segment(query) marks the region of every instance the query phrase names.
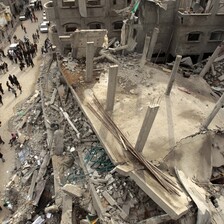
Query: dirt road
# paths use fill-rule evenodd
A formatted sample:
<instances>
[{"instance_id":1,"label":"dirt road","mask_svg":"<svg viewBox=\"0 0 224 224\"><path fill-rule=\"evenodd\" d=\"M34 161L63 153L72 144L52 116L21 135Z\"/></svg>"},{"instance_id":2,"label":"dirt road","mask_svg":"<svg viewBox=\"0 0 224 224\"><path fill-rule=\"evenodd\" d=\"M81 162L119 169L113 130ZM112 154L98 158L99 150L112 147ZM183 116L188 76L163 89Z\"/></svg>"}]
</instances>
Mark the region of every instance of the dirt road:
<instances>
[{"instance_id":1,"label":"dirt road","mask_svg":"<svg viewBox=\"0 0 224 224\"><path fill-rule=\"evenodd\" d=\"M17 104L21 103L35 91L35 87L37 79L39 75L39 68L42 61L42 57L40 49L43 43L47 36L47 34L40 34L40 40L38 44L38 52L33 61L34 61L35 66L26 68L24 71L20 71L18 64L13 64L6 58L2 59L7 62L9 66L9 72L0 75L0 81L2 85L5 92L3 96L3 101L4 105L0 105L0 120L2 123L0 130L0 134L5 143L4 145L0 145L0 149L4 156L6 161L4 163L0 161L1 176L0 179L0 188L1 196L0 207L3 203L3 198L5 187L9 181L12 173L15 167L15 152L13 146L11 149L8 143L10 138L10 131L8 125L10 119L15 113L15 109L14 109ZM21 95L17 89L18 96L16 99L13 93L8 91L6 86L6 82L8 79L9 74L15 74L21 84L23 91ZM27 35L31 42L33 40L32 35L36 30L41 22L42 18L42 11L35 11L36 15L38 18L39 22L35 23L28 20L24 21L23 24L27 30ZM15 34L19 39L24 40L25 32L21 29L20 23L15 32ZM3 210L0 214L0 224L8 212L3 206ZM6 53L8 47L3 51Z\"/></svg>"}]
</instances>

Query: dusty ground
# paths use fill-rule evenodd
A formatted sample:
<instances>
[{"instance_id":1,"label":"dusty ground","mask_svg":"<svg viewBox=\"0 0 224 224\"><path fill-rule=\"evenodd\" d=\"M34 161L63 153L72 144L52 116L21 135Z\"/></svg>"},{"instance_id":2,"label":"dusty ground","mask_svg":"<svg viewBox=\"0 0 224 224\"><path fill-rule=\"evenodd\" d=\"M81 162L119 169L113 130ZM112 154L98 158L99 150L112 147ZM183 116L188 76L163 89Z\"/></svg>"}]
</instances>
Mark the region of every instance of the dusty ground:
<instances>
[{"instance_id":1,"label":"dusty ground","mask_svg":"<svg viewBox=\"0 0 224 224\"><path fill-rule=\"evenodd\" d=\"M3 88L5 92L3 96L3 101L4 105L0 107L0 119L2 122L2 126L0 130L0 134L5 142L5 145L1 145L0 148L6 160L5 164L0 161L0 167L2 175L1 174L0 188L1 196L4 192L4 189L10 178L11 174L14 169L15 155L14 149L9 147L8 143L10 138L10 132L9 128L8 123L10 119L14 114L15 106L22 102L33 93L35 89L35 85L39 74L39 66L42 60L42 56L40 50L42 44L46 38L46 34L41 34L40 38L40 42L38 44L38 53L34 60L34 64L35 64L34 68L30 67L25 69L24 71L20 71L18 64L12 64L9 60L4 58L4 60L8 63L9 67L9 71L5 74L0 75L0 81L3 85ZM18 96L15 100L14 95L10 92L8 92L5 84L8 78L8 74L15 74L21 84L24 93L20 94L17 90ZM28 38L32 41L32 35L38 27L38 25L41 21L42 11L37 11L36 14L39 19L39 23L33 23L29 20L22 22L27 29L28 34ZM23 39L24 33L19 25L16 30L15 34L18 38ZM1 223L8 210L3 208L3 212L0 213L0 221ZM0 201L1 207L4 201ZM7 49L6 47L5 53Z\"/></svg>"}]
</instances>

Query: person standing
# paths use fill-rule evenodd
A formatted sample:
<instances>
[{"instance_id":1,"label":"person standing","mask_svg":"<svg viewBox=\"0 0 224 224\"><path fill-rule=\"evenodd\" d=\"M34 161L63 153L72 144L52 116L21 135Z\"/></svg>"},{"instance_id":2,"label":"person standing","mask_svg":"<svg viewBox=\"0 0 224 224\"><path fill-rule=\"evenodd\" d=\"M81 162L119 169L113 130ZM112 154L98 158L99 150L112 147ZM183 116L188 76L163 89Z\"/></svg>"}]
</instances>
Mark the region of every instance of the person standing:
<instances>
[{"instance_id":1,"label":"person standing","mask_svg":"<svg viewBox=\"0 0 224 224\"><path fill-rule=\"evenodd\" d=\"M30 64L31 64L32 67L34 67L34 65L33 61L31 57L28 58Z\"/></svg>"},{"instance_id":2,"label":"person standing","mask_svg":"<svg viewBox=\"0 0 224 224\"><path fill-rule=\"evenodd\" d=\"M3 62L3 65L5 72L8 72L8 64L5 62Z\"/></svg>"},{"instance_id":3,"label":"person standing","mask_svg":"<svg viewBox=\"0 0 224 224\"><path fill-rule=\"evenodd\" d=\"M13 80L13 82L17 87L19 84L19 82L16 76L14 75L12 76Z\"/></svg>"},{"instance_id":4,"label":"person standing","mask_svg":"<svg viewBox=\"0 0 224 224\"><path fill-rule=\"evenodd\" d=\"M25 33L27 33L26 28L25 26L23 29Z\"/></svg>"},{"instance_id":5,"label":"person standing","mask_svg":"<svg viewBox=\"0 0 224 224\"><path fill-rule=\"evenodd\" d=\"M0 144L5 144L5 143L2 139L0 135Z\"/></svg>"},{"instance_id":6,"label":"person standing","mask_svg":"<svg viewBox=\"0 0 224 224\"><path fill-rule=\"evenodd\" d=\"M18 137L16 133L11 133L11 138L9 142L11 148L12 147L14 142L16 141L17 137Z\"/></svg>"},{"instance_id":7,"label":"person standing","mask_svg":"<svg viewBox=\"0 0 224 224\"><path fill-rule=\"evenodd\" d=\"M15 88L14 90L14 88L10 89L12 90L12 92L15 96L16 99L17 95Z\"/></svg>"},{"instance_id":8,"label":"person standing","mask_svg":"<svg viewBox=\"0 0 224 224\"><path fill-rule=\"evenodd\" d=\"M20 90L20 95L22 92L22 88L20 84L18 84L17 87L18 90Z\"/></svg>"},{"instance_id":9,"label":"person standing","mask_svg":"<svg viewBox=\"0 0 224 224\"><path fill-rule=\"evenodd\" d=\"M20 67L19 65L21 72L25 66L25 65L22 60L20 63Z\"/></svg>"},{"instance_id":10,"label":"person standing","mask_svg":"<svg viewBox=\"0 0 224 224\"><path fill-rule=\"evenodd\" d=\"M3 50L2 49L1 47L0 49L0 53L4 56L2 57L6 57L6 56Z\"/></svg>"},{"instance_id":11,"label":"person standing","mask_svg":"<svg viewBox=\"0 0 224 224\"><path fill-rule=\"evenodd\" d=\"M3 106L2 96L0 93L0 102Z\"/></svg>"},{"instance_id":12,"label":"person standing","mask_svg":"<svg viewBox=\"0 0 224 224\"><path fill-rule=\"evenodd\" d=\"M5 160L2 153L0 151L0 159L3 161L1 162L5 162ZM2 210L2 209L1 208L1 210Z\"/></svg>"},{"instance_id":13,"label":"person standing","mask_svg":"<svg viewBox=\"0 0 224 224\"><path fill-rule=\"evenodd\" d=\"M3 95L4 93L4 91L2 87L2 83L0 83L0 91Z\"/></svg>"},{"instance_id":14,"label":"person standing","mask_svg":"<svg viewBox=\"0 0 224 224\"><path fill-rule=\"evenodd\" d=\"M11 75L10 73L8 77L8 78L11 84L14 86L14 82L12 81L14 81L12 76Z\"/></svg>"},{"instance_id":15,"label":"person standing","mask_svg":"<svg viewBox=\"0 0 224 224\"><path fill-rule=\"evenodd\" d=\"M11 44L11 37L10 34L7 38L9 43Z\"/></svg>"},{"instance_id":16,"label":"person standing","mask_svg":"<svg viewBox=\"0 0 224 224\"><path fill-rule=\"evenodd\" d=\"M8 91L10 91L12 88L9 83L7 80L6 85L8 87Z\"/></svg>"}]
</instances>

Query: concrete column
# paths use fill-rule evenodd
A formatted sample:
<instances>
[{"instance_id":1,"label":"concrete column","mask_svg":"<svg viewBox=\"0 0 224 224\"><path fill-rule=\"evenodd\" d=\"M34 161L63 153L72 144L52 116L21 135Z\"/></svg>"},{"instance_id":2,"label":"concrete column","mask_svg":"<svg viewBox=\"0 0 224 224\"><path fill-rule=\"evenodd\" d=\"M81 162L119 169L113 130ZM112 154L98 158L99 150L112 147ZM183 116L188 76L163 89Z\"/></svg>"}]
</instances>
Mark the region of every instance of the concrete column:
<instances>
[{"instance_id":1,"label":"concrete column","mask_svg":"<svg viewBox=\"0 0 224 224\"><path fill-rule=\"evenodd\" d=\"M159 30L158 28L154 28L150 44L149 51L147 57L149 60L150 61L151 61L152 55L157 41Z\"/></svg>"},{"instance_id":2,"label":"concrete column","mask_svg":"<svg viewBox=\"0 0 224 224\"><path fill-rule=\"evenodd\" d=\"M182 59L182 56L178 55L177 56L172 70L170 79L168 84L167 89L165 93L165 95L170 95L171 90L175 79L175 77L177 73L181 59Z\"/></svg>"},{"instance_id":3,"label":"concrete column","mask_svg":"<svg viewBox=\"0 0 224 224\"><path fill-rule=\"evenodd\" d=\"M223 94L216 104L213 110L210 114L202 124L202 129L207 129L207 128L214 118L219 111L222 106L224 103L224 94Z\"/></svg>"},{"instance_id":4,"label":"concrete column","mask_svg":"<svg viewBox=\"0 0 224 224\"><path fill-rule=\"evenodd\" d=\"M149 46L151 38L152 37L150 37L146 35L145 40L144 47L141 60L140 62L140 66L141 68L145 65L147 53L148 53Z\"/></svg>"},{"instance_id":5,"label":"concrete column","mask_svg":"<svg viewBox=\"0 0 224 224\"><path fill-rule=\"evenodd\" d=\"M87 42L86 49L86 75L85 80L86 82L90 82L92 81L93 73L93 66L94 50L94 42Z\"/></svg>"},{"instance_id":6,"label":"concrete column","mask_svg":"<svg viewBox=\"0 0 224 224\"><path fill-rule=\"evenodd\" d=\"M204 76L209 70L211 66L211 65L214 61L221 51L223 48L224 50L224 41L222 41L222 42L215 50L211 56L211 58L210 56L206 64L199 75L199 76L204 77Z\"/></svg>"},{"instance_id":7,"label":"concrete column","mask_svg":"<svg viewBox=\"0 0 224 224\"><path fill-rule=\"evenodd\" d=\"M116 89L117 79L118 69L118 65L114 65L109 67L109 72L108 85L107 92L106 109L108 111L113 111L115 97Z\"/></svg>"},{"instance_id":8,"label":"concrete column","mask_svg":"<svg viewBox=\"0 0 224 224\"><path fill-rule=\"evenodd\" d=\"M159 108L159 105L152 105L154 106L149 106L146 113L141 129L139 133L137 141L135 146L135 150L139 152L142 152L143 149L147 140L149 133L151 129L156 116Z\"/></svg>"}]
</instances>

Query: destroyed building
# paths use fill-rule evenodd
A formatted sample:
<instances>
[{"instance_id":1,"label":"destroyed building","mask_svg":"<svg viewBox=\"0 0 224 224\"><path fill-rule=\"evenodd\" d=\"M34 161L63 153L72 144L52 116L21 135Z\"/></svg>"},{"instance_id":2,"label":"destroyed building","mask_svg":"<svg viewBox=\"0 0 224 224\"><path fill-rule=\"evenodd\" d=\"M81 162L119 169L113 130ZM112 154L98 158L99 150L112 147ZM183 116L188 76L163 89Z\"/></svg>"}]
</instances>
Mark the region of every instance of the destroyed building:
<instances>
[{"instance_id":1,"label":"destroyed building","mask_svg":"<svg viewBox=\"0 0 224 224\"><path fill-rule=\"evenodd\" d=\"M124 0L116 1L102 0L92 1L60 1L54 0L45 4L45 9L49 20L53 21L56 25L52 30L51 36L53 41L56 45L61 47L61 53L68 53L71 49L72 37L69 35L77 29L107 29L109 39L116 38L122 46L129 42L133 42L132 44L136 51L141 53L143 49L145 37L150 36L155 39L155 47L152 53L152 60L158 62L165 62L174 58L179 54L185 56L190 56L193 62L196 63L210 56L217 46L223 40L224 34L224 30L223 26L224 14L223 0L209 1L189 1L179 0L159 1L155 0L129 1ZM131 13L135 15L132 21L126 20ZM121 30L123 30L123 35L121 38Z\"/></svg>"},{"instance_id":2,"label":"destroyed building","mask_svg":"<svg viewBox=\"0 0 224 224\"><path fill-rule=\"evenodd\" d=\"M216 117L210 115L221 108L224 97L219 98L199 75L192 75L187 79L181 75L181 68L176 74L181 57L177 57L172 72L167 68L155 65L142 65L142 60L147 54L112 55L104 52L100 57L94 57L93 42L86 42L86 60L58 57L56 61L51 51L47 54L41 68L38 91L18 109L17 114L12 121L19 134L19 144L16 148L17 158L15 173L8 184L4 196L5 201L12 207L12 215L5 223L15 224L30 223L68 224L79 223L127 224L132 223L190 224L223 223L223 213L224 193L222 173L224 169L223 149L223 133L224 121L222 108ZM81 39L96 31L85 30L80 37ZM175 84L172 88L172 76L176 75ZM83 52L83 46L77 46L77 50ZM105 31L99 31L102 40ZM220 53L224 46L219 46Z\"/></svg>"},{"instance_id":3,"label":"destroyed building","mask_svg":"<svg viewBox=\"0 0 224 224\"><path fill-rule=\"evenodd\" d=\"M210 58L194 66L178 67L183 63L182 56L178 55L172 64L156 65L146 60L149 53L152 58L153 54L161 29L154 27L152 34L144 38L143 53L134 52L136 45L131 39L122 46L113 46L105 41L106 29L78 29L70 35L72 52L65 56L59 53L58 49L50 50L45 56L41 68L37 92L18 108L12 124L19 133L19 144L16 148L17 158L15 173L8 184L4 197L11 206L13 213L6 223L15 224L31 223L36 224L46 223L51 224L95 223L104 224L145 224L149 223L164 224L224 224L224 189L223 185L224 161L224 115L222 107L224 100L223 90L224 42L217 41L215 49ZM137 1L141 3L150 4L164 11L161 1ZM133 16L128 17L131 27L135 22L136 9ZM137 4L135 9L142 6Z\"/></svg>"}]
</instances>

